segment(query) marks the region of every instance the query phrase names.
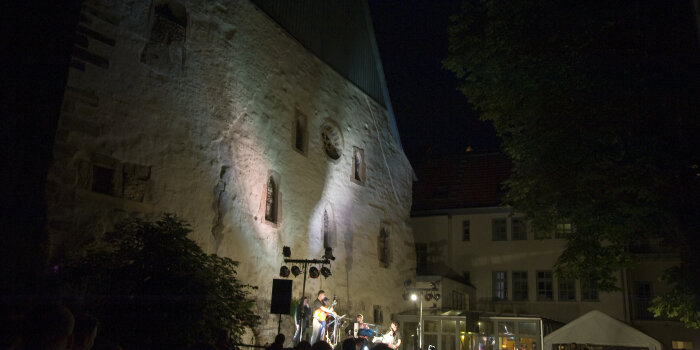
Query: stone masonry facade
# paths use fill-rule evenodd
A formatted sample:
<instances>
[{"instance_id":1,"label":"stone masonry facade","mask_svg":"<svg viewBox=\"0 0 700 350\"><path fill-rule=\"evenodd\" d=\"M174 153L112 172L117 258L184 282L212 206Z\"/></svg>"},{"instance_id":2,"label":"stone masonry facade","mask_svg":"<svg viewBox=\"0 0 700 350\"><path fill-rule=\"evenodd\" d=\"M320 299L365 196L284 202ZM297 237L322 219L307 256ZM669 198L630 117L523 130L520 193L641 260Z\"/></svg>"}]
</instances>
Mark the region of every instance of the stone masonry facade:
<instances>
[{"instance_id":1,"label":"stone masonry facade","mask_svg":"<svg viewBox=\"0 0 700 350\"><path fill-rule=\"evenodd\" d=\"M283 263L282 246L291 246L293 258L321 258L326 246L333 248L332 277L307 280L306 294L313 297L321 287L339 298L339 313L365 313L367 320L388 323L392 315L408 307L401 297L404 280L415 278L415 245L407 222L410 212L412 171L400 145L390 130L390 118L385 109L299 44L261 10L247 0L183 0L179 2L88 0L83 3L47 184L50 255L59 260L67 251L80 249L111 229L116 221L131 215L152 219L172 212L192 225L191 237L207 252L239 260L239 276L243 282L259 286L255 296L263 320L256 343L270 342L277 330L277 315L269 315L272 283ZM301 296L302 276L293 279L293 299ZM282 332L291 337L294 323L285 315Z\"/></svg>"}]
</instances>

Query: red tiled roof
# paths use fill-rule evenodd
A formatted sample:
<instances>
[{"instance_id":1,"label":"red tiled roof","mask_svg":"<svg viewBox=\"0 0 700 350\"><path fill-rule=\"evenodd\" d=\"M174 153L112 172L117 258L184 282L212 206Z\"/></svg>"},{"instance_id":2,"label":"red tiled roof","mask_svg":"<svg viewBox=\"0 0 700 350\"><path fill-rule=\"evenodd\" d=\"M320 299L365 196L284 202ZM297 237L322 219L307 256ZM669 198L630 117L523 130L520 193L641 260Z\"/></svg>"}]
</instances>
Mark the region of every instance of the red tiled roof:
<instances>
[{"instance_id":1,"label":"red tiled roof","mask_svg":"<svg viewBox=\"0 0 700 350\"><path fill-rule=\"evenodd\" d=\"M504 194L502 183L510 175L511 163L505 156L499 153L490 153L488 154L466 154L443 156L416 161L413 165L418 180L413 183L413 202L412 211L488 207L500 206Z\"/></svg>"}]
</instances>

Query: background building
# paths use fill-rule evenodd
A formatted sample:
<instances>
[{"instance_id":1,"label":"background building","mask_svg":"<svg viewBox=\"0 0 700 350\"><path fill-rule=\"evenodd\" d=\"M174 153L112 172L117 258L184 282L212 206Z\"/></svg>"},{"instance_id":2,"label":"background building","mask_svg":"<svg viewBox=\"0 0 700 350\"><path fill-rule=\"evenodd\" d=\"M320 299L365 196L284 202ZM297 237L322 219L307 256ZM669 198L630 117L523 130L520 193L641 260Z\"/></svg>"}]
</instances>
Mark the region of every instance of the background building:
<instances>
[{"instance_id":1,"label":"background building","mask_svg":"<svg viewBox=\"0 0 700 350\"><path fill-rule=\"evenodd\" d=\"M278 317L269 317L272 282L283 264L282 246L289 246L295 258L320 258L326 248L333 248L332 277L307 280L306 294L313 297L320 288L339 298L338 312L369 314L368 322L385 323L401 308L402 283L415 275L414 241L407 223L411 201L412 169L401 148L365 2L284 2L236 0L224 1L85 1L81 6L46 186L50 260L58 260L96 240L117 221L131 215L154 218L167 211L191 223L192 237L205 251L240 261L238 275L243 282L257 286L256 309L263 318L258 344L275 338ZM301 297L302 283L300 276L294 280L293 299ZM283 332L291 338L293 322L285 316Z\"/></svg>"},{"instance_id":2,"label":"background building","mask_svg":"<svg viewBox=\"0 0 700 350\"><path fill-rule=\"evenodd\" d=\"M562 223L552 232L533 232L523 214L500 204L503 193L501 184L508 176L510 164L502 154L493 153L437 157L414 164L418 180L414 185L411 225L416 241L418 275L439 275L461 280L464 284L473 286L475 295L469 298L471 304L465 309L479 312L518 315L532 315L563 323L567 323L592 310L599 310L616 319L627 323L660 341L666 349L687 347L688 342L700 344L700 333L683 327L679 322L668 320L657 320L646 310L654 296L665 291L667 286L657 280L663 270L677 261L675 255L658 245L642 243L632 248L638 253L639 265L633 270L619 271L618 276L620 292L600 292L587 286L585 281L562 279L553 272L554 263L566 244L565 235L575 229L571 224Z\"/></svg>"}]
</instances>

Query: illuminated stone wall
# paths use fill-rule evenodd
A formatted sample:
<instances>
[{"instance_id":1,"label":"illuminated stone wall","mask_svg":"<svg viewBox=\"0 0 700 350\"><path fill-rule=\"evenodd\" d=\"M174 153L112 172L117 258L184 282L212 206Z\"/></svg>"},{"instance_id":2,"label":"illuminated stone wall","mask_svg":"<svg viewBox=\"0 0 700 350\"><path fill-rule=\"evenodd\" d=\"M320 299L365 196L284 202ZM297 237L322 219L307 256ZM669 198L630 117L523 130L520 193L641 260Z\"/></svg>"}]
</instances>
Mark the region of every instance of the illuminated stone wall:
<instances>
[{"instance_id":1,"label":"illuminated stone wall","mask_svg":"<svg viewBox=\"0 0 700 350\"><path fill-rule=\"evenodd\" d=\"M277 331L277 317L268 315L272 283L282 264L282 246L289 245L295 258L317 258L323 254L323 218L325 210L329 219L327 239L337 258L331 265L332 277L307 280L307 296L322 288L339 298L339 312L351 314L362 312L371 323L376 310L387 325L392 314L407 308L401 297L403 281L415 277L415 249L407 222L411 203L411 168L390 130L390 121L385 109L314 56L248 1L184 1L157 10L150 1L85 1L83 8L47 185L52 258L60 258L66 251L80 249L128 214L154 218L165 212L174 213L192 224L192 237L205 251L240 260L239 275L244 282L259 286L257 307L264 320L259 342L271 341ZM277 206L274 222L266 220L266 192L270 177L275 181ZM337 147L338 159L332 159L323 148L322 129ZM289 316L283 318L283 332L291 338L293 325ZM294 299L301 295L302 277L294 279ZM382 227L388 234L383 250L380 235Z\"/></svg>"}]
</instances>

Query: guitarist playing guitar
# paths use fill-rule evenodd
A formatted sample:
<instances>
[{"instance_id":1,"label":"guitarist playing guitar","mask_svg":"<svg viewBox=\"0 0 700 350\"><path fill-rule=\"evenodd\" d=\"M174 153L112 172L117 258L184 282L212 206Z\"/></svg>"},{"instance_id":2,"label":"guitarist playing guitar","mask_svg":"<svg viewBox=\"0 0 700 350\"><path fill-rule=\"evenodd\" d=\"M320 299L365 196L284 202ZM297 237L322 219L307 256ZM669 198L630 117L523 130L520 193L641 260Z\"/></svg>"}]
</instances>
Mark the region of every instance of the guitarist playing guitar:
<instances>
[{"instance_id":1,"label":"guitarist playing guitar","mask_svg":"<svg viewBox=\"0 0 700 350\"><path fill-rule=\"evenodd\" d=\"M325 296L325 292L323 290L319 290L317 298L313 303L314 314L313 321L313 331L311 341L312 345L318 341L322 339L326 329L326 317L330 314L334 316L338 316L333 310L333 306L335 306L335 300L329 308L328 304L328 300Z\"/></svg>"}]
</instances>

